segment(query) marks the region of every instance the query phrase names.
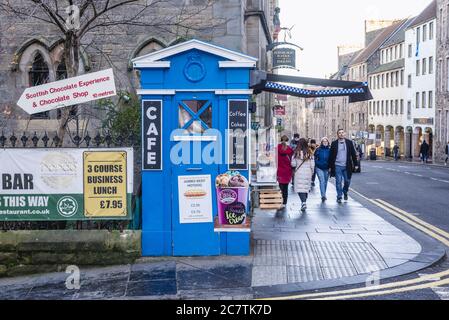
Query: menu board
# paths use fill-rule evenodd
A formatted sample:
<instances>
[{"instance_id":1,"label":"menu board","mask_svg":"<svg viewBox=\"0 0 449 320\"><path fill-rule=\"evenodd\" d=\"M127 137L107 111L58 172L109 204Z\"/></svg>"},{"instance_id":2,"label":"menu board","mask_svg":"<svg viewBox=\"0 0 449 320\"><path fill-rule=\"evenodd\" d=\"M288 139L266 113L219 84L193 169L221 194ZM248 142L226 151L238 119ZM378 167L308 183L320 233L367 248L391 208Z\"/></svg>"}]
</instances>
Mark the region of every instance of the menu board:
<instances>
[{"instance_id":1,"label":"menu board","mask_svg":"<svg viewBox=\"0 0 449 320\"><path fill-rule=\"evenodd\" d=\"M84 163L84 208L86 217L118 217L127 215L127 152L114 151L112 152L89 152L83 153Z\"/></svg>"},{"instance_id":2,"label":"menu board","mask_svg":"<svg viewBox=\"0 0 449 320\"><path fill-rule=\"evenodd\" d=\"M228 121L229 136L228 138L229 148L228 152L229 156L228 165L229 163L229 170L248 170L248 119L249 121L248 112L248 100L229 100Z\"/></svg>"},{"instance_id":3,"label":"menu board","mask_svg":"<svg viewBox=\"0 0 449 320\"><path fill-rule=\"evenodd\" d=\"M211 176L209 175L200 175L196 176L178 176L178 190L180 222L181 224L196 223L208 223L213 221L212 201Z\"/></svg>"}]
</instances>

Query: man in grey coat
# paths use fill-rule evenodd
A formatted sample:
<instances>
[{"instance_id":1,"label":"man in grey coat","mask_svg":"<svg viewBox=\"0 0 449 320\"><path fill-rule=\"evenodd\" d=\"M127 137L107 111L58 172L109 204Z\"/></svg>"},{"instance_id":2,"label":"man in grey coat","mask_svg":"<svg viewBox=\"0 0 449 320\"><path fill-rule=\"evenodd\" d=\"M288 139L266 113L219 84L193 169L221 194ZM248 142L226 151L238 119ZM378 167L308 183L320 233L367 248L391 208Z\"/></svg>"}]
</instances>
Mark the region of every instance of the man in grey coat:
<instances>
[{"instance_id":1,"label":"man in grey coat","mask_svg":"<svg viewBox=\"0 0 449 320\"><path fill-rule=\"evenodd\" d=\"M354 145L352 141L345 138L345 131L341 129L337 131L338 139L332 143L331 147L329 163L331 170L331 176L336 178L337 200L338 203L342 203L343 195L346 202L348 199L348 194L352 176L353 170L357 169L356 165L357 163L357 157Z\"/></svg>"}]
</instances>

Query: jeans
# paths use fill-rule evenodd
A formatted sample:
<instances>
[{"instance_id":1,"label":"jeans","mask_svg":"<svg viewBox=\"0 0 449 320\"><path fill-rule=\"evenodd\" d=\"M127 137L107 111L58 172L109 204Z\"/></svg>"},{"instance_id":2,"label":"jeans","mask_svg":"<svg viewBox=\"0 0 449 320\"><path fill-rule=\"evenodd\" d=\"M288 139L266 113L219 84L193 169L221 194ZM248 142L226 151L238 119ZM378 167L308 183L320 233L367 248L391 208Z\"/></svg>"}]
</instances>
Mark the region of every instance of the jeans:
<instances>
[{"instance_id":1,"label":"jeans","mask_svg":"<svg viewBox=\"0 0 449 320\"><path fill-rule=\"evenodd\" d=\"M302 203L306 203L308 198L308 193L298 193L299 196Z\"/></svg>"},{"instance_id":2,"label":"jeans","mask_svg":"<svg viewBox=\"0 0 449 320\"><path fill-rule=\"evenodd\" d=\"M319 168L316 168L316 173L318 177L320 183L320 187L321 197L326 197L327 188L329 177L329 171L327 170L323 170Z\"/></svg>"},{"instance_id":3,"label":"jeans","mask_svg":"<svg viewBox=\"0 0 449 320\"><path fill-rule=\"evenodd\" d=\"M348 177L348 173L346 167L338 166L336 166L336 183L337 197L338 199L342 199L343 195L348 193L351 181ZM343 182L344 186L342 187Z\"/></svg>"},{"instance_id":4,"label":"jeans","mask_svg":"<svg viewBox=\"0 0 449 320\"><path fill-rule=\"evenodd\" d=\"M398 161L399 159L399 154L397 153L395 153L394 156L395 161Z\"/></svg>"},{"instance_id":5,"label":"jeans","mask_svg":"<svg viewBox=\"0 0 449 320\"><path fill-rule=\"evenodd\" d=\"M422 159L423 162L427 163L428 161L428 155L422 155L421 159Z\"/></svg>"},{"instance_id":6,"label":"jeans","mask_svg":"<svg viewBox=\"0 0 449 320\"><path fill-rule=\"evenodd\" d=\"M280 188L282 192L283 202L284 205L286 205L288 201L288 188L289 184L279 184Z\"/></svg>"}]
</instances>

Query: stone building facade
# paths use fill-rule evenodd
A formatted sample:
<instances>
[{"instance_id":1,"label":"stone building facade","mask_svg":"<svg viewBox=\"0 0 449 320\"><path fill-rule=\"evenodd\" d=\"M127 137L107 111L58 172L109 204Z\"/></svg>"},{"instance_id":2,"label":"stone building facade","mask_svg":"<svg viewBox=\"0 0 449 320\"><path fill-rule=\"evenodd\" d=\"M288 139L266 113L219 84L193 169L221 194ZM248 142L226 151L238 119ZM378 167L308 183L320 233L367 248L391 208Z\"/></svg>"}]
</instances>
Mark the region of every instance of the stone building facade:
<instances>
[{"instance_id":1,"label":"stone building facade","mask_svg":"<svg viewBox=\"0 0 449 320\"><path fill-rule=\"evenodd\" d=\"M404 122L406 145L405 144L406 158L418 158L420 153L420 146L424 140L430 145L430 157L434 160L435 144L435 122L436 106L435 102L436 90L436 37L435 33L436 29L436 1L434 1L414 19L411 25L406 31L406 61L405 66L407 83L406 90L406 101L407 115Z\"/></svg>"},{"instance_id":2,"label":"stone building facade","mask_svg":"<svg viewBox=\"0 0 449 320\"><path fill-rule=\"evenodd\" d=\"M318 98L314 99L310 99L310 137L312 137L319 142L322 137L327 136L328 126L326 119L326 99L322 98Z\"/></svg>"},{"instance_id":3,"label":"stone building facade","mask_svg":"<svg viewBox=\"0 0 449 320\"><path fill-rule=\"evenodd\" d=\"M435 139L434 161L440 163L445 161L445 148L449 141L449 0L437 0L437 24L436 28L437 50L436 89L436 96Z\"/></svg>"},{"instance_id":4,"label":"stone building facade","mask_svg":"<svg viewBox=\"0 0 449 320\"><path fill-rule=\"evenodd\" d=\"M404 124L407 120L407 116L405 108L406 85L405 80L405 36L406 30L414 20L410 19L402 24L379 49L380 55L380 65L369 73L369 81L370 89L373 95L373 100L368 102L369 128L370 133L376 132L377 140L367 147L370 149L376 147L378 155L384 155L391 156L393 147L397 143L400 149L400 154L403 155L407 153L405 147L411 144L407 142L410 136L405 137Z\"/></svg>"},{"instance_id":5,"label":"stone building facade","mask_svg":"<svg viewBox=\"0 0 449 320\"><path fill-rule=\"evenodd\" d=\"M324 136L331 140L331 141L336 138L336 134L338 129L348 130L349 124L348 120L350 115L349 102L349 97L327 97L326 98L316 99L310 99L310 120L311 136L319 142ZM347 81L349 79L348 68L351 61L360 51L360 46L340 46L338 49L338 72L330 77L331 79Z\"/></svg>"},{"instance_id":6,"label":"stone building facade","mask_svg":"<svg viewBox=\"0 0 449 320\"><path fill-rule=\"evenodd\" d=\"M82 42L83 51L80 61L80 73L87 73L113 67L118 90L135 91L138 81L138 73L131 68L130 60L136 57L171 45L187 39L194 38L206 41L259 58L258 68L262 70L270 70L270 56L266 51L266 45L272 42L274 9L278 6L278 0L218 0L191 18L190 22L194 29L177 32L175 28L152 28L127 25L99 27L85 36ZM59 118L57 110L41 115L31 117L15 105L24 89L36 83L51 82L64 77L63 53L64 49L60 34L55 26L30 18L23 20L14 19L0 10L0 127L5 133L26 131L31 132L55 131L58 126ZM91 105L82 106L79 112L81 126L89 124L95 129L101 116ZM257 116L265 122L265 117L270 116L272 95L262 94L257 97L259 108ZM148 12L148 19L162 19L176 13L177 8L164 4ZM205 7L207 0L177 0L179 6L192 9ZM120 16L126 16L130 7L124 7L114 13Z\"/></svg>"},{"instance_id":7,"label":"stone building facade","mask_svg":"<svg viewBox=\"0 0 449 320\"><path fill-rule=\"evenodd\" d=\"M405 20L401 21L390 21L379 24L379 28L374 27L372 28L366 28L366 38L365 47L351 62L349 66L349 80L351 81L368 82L368 74L374 71L380 64L380 52L379 48L407 21ZM363 132L368 132L368 120L369 102L367 101L350 104L348 136L353 138L361 136Z\"/></svg>"},{"instance_id":8,"label":"stone building facade","mask_svg":"<svg viewBox=\"0 0 449 320\"><path fill-rule=\"evenodd\" d=\"M301 138L306 138L310 137L309 123L309 119L310 109L306 100L310 100L304 98L289 96L287 101L285 104L287 115L286 119L285 132L282 134L286 134L290 137L293 137L294 134L298 133Z\"/></svg>"}]
</instances>

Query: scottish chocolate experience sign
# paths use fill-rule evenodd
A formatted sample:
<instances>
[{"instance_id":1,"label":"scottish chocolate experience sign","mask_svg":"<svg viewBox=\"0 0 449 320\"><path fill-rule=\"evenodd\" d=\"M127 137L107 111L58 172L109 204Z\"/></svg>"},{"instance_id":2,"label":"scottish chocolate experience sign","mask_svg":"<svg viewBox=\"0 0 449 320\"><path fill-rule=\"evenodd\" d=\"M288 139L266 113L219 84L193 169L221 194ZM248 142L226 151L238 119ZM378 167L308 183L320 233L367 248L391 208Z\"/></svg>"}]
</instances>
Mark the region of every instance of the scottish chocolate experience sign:
<instances>
[{"instance_id":1,"label":"scottish chocolate experience sign","mask_svg":"<svg viewBox=\"0 0 449 320\"><path fill-rule=\"evenodd\" d=\"M24 92L16 104L29 114L33 114L92 101L111 97L116 95L116 88L112 69L105 70L80 76L28 88Z\"/></svg>"}]
</instances>

